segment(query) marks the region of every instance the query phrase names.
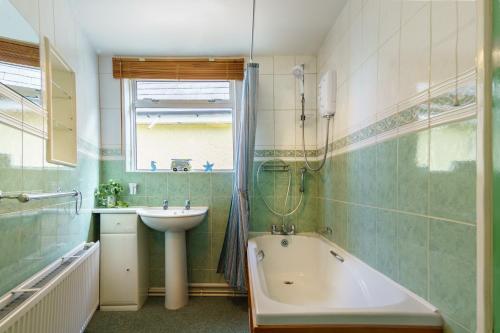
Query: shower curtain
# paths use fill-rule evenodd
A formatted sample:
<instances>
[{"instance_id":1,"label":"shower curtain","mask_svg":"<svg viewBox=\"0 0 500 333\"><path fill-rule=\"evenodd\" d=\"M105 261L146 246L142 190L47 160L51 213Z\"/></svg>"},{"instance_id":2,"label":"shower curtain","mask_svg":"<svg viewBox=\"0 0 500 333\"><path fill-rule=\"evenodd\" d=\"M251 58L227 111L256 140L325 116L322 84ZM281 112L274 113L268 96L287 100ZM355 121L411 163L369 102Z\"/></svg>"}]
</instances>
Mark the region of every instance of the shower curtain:
<instances>
[{"instance_id":1,"label":"shower curtain","mask_svg":"<svg viewBox=\"0 0 500 333\"><path fill-rule=\"evenodd\" d=\"M244 291L246 288L245 271L246 249L249 225L250 205L248 191L248 187L252 179L252 173L256 125L256 115L258 80L259 65L255 63L248 63L246 70L242 88L242 100L236 137L236 159L233 190L231 205L223 246L220 256L217 273L224 273L225 279L231 287Z\"/></svg>"}]
</instances>

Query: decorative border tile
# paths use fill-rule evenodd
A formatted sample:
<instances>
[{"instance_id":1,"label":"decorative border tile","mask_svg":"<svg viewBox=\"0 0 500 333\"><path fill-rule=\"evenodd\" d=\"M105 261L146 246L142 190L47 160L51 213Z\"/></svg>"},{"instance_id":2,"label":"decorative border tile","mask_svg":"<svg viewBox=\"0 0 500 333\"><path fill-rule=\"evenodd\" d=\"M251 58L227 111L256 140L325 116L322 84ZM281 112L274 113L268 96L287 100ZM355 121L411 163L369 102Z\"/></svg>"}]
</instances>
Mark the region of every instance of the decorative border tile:
<instances>
[{"instance_id":1,"label":"decorative border tile","mask_svg":"<svg viewBox=\"0 0 500 333\"><path fill-rule=\"evenodd\" d=\"M304 153L301 149L295 150L282 150L276 149L278 150L255 150L254 155L254 157L262 158L279 157L287 158L300 157L304 157ZM309 157L316 157L318 153L319 150L306 150L306 155Z\"/></svg>"},{"instance_id":2,"label":"decorative border tile","mask_svg":"<svg viewBox=\"0 0 500 333\"><path fill-rule=\"evenodd\" d=\"M377 136L382 137L396 133L398 134L415 131L427 126L434 124L433 117L439 118L439 123L451 121L470 115L476 102L477 95L475 73L466 73L462 77L435 90L439 95L430 98L425 94L421 94L414 98L400 103L398 108L407 107L399 111L339 139L329 143L327 149L328 153L342 150L346 152L348 147L363 146L365 142L370 142ZM254 158L268 158L277 157L290 159L304 157L303 151L299 149L255 149ZM123 159L121 148L100 148L101 159ZM314 158L322 156L325 151L325 147L305 151L308 157Z\"/></svg>"},{"instance_id":3,"label":"decorative border tile","mask_svg":"<svg viewBox=\"0 0 500 333\"><path fill-rule=\"evenodd\" d=\"M120 148L102 148L101 147L100 152L101 157L111 157L122 156L122 149Z\"/></svg>"}]
</instances>

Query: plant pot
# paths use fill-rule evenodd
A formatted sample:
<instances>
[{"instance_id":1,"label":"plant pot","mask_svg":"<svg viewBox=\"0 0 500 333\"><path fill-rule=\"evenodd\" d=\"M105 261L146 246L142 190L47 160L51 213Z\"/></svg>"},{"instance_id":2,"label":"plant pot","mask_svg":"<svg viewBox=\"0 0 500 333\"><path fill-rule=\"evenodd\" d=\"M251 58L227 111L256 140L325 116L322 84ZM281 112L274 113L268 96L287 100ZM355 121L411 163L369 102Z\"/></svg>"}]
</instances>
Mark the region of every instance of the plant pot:
<instances>
[{"instance_id":1,"label":"plant pot","mask_svg":"<svg viewBox=\"0 0 500 333\"><path fill-rule=\"evenodd\" d=\"M106 207L111 208L116 206L116 196L112 195L110 195L106 197Z\"/></svg>"}]
</instances>

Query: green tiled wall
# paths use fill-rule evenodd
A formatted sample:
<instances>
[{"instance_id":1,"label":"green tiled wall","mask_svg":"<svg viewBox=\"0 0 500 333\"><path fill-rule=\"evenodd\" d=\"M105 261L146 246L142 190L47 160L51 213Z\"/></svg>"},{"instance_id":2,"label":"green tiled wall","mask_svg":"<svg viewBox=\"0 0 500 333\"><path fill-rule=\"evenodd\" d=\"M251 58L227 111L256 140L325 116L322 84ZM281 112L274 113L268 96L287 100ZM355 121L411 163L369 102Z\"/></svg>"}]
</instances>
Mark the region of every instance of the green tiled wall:
<instances>
[{"instance_id":1,"label":"green tiled wall","mask_svg":"<svg viewBox=\"0 0 500 333\"><path fill-rule=\"evenodd\" d=\"M187 248L189 281L193 283L214 283L223 282L223 277L216 273L218 261L224 238L229 213L232 191L233 172L224 172L202 173L198 172L182 173L148 172L126 172L124 160L101 160L101 183L110 179L116 180L125 185L130 182L138 183L138 191L136 196L124 195L124 200L134 206L161 206L163 199L168 199L171 206L182 205L189 197L193 205L205 205L209 207L209 212L205 222L187 233ZM256 172L260 162L254 162L254 181L251 185L251 216L250 227L251 231L261 232L270 231L272 224L282 225L283 220L270 212L265 206L262 200L263 195L273 207L282 207L284 198L281 194L286 193L288 178L287 173L263 173L261 192L255 186ZM306 190L301 207L294 215L286 219L286 223L294 223L300 232L315 231L317 227L317 190L318 184L316 175L309 172L306 176ZM150 287L160 287L164 286L164 237L162 233L150 229ZM303 163L292 163L292 182L289 206L298 202L299 170Z\"/></svg>"},{"instance_id":2,"label":"green tiled wall","mask_svg":"<svg viewBox=\"0 0 500 333\"><path fill-rule=\"evenodd\" d=\"M333 229L332 240L370 265L437 306L445 316L450 331L475 331L475 299L476 215L475 211L476 193L476 119L470 119L446 124L407 134L330 158L321 172L318 187L318 209L321 213L318 231L329 225Z\"/></svg>"},{"instance_id":3,"label":"green tiled wall","mask_svg":"<svg viewBox=\"0 0 500 333\"><path fill-rule=\"evenodd\" d=\"M85 148L78 151L78 166L74 168L59 166L45 162L45 141L42 137L26 131L0 123L0 190L6 192L53 192L60 188L66 192L76 188L81 189L84 199L81 214L76 216L74 210L75 205L73 199L63 198L20 203L15 200L1 200L0 205L0 267L0 295L11 289L42 268L80 243L94 238L92 226L92 215L90 211L94 204L93 193L99 177L98 147L94 147L83 140L79 140L79 148ZM12 112L20 114L28 112L15 102L0 97L0 112ZM44 128L38 128L41 134Z\"/></svg>"},{"instance_id":4,"label":"green tiled wall","mask_svg":"<svg viewBox=\"0 0 500 333\"><path fill-rule=\"evenodd\" d=\"M199 172L181 173L151 172L126 172L124 160L101 160L101 183L111 179L118 181L128 188L127 183L133 182L138 184L137 195L131 196L125 195L123 199L133 206L161 206L163 200L168 198L170 206L183 206L186 199L190 199L193 206L201 205L209 207L208 215L201 224L187 233L187 248L189 281L193 283L214 283L223 282L222 276L216 273L217 266L228 218L231 199L233 172L223 172L203 173ZM149 247L150 253L150 287L164 287L164 233L149 229L150 235Z\"/></svg>"},{"instance_id":5,"label":"green tiled wall","mask_svg":"<svg viewBox=\"0 0 500 333\"><path fill-rule=\"evenodd\" d=\"M266 207L264 200L266 200L267 204L276 211L281 212L285 212L284 204L288 187L288 182L289 174L286 172L279 172L261 171L259 178L259 186L257 186L257 171L262 161L256 161L253 168L254 176L250 191L251 199L251 212L250 231L255 232L270 232L272 224L279 225L284 223L295 224L297 232L313 232L317 230L318 212L318 200L316 199L318 191L318 176L316 173L306 172L305 179L305 190L299 209L293 214L284 218L274 214ZM287 203L286 211L289 212L296 207L300 200L300 170L303 166L303 162L286 162L290 165L291 175L290 194Z\"/></svg>"}]
</instances>

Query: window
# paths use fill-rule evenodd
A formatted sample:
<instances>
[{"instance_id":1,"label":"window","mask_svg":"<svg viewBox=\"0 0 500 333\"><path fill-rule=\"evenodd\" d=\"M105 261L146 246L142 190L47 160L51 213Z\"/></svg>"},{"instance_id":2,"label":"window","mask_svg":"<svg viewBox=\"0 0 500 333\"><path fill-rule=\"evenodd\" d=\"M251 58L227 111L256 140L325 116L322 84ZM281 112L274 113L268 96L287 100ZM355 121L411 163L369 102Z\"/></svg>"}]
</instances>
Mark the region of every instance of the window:
<instances>
[{"instance_id":1,"label":"window","mask_svg":"<svg viewBox=\"0 0 500 333\"><path fill-rule=\"evenodd\" d=\"M192 170L203 170L206 163L213 164L213 170L227 170L233 168L233 130L232 126L234 103L234 81L178 81L156 80L132 80L131 85L131 114L130 128L133 133L129 141L132 146L130 166L134 170L150 170L154 167L158 170L170 170L173 159L191 159Z\"/></svg>"},{"instance_id":2,"label":"window","mask_svg":"<svg viewBox=\"0 0 500 333\"><path fill-rule=\"evenodd\" d=\"M1 62L0 60L0 82L35 103L41 106L41 101L40 97L41 93L41 73L40 68L33 67L11 63Z\"/></svg>"}]
</instances>

